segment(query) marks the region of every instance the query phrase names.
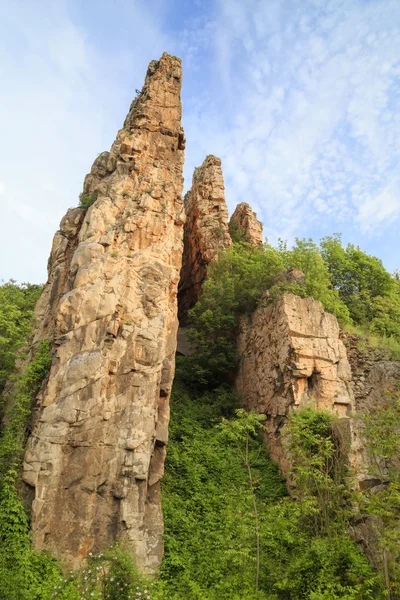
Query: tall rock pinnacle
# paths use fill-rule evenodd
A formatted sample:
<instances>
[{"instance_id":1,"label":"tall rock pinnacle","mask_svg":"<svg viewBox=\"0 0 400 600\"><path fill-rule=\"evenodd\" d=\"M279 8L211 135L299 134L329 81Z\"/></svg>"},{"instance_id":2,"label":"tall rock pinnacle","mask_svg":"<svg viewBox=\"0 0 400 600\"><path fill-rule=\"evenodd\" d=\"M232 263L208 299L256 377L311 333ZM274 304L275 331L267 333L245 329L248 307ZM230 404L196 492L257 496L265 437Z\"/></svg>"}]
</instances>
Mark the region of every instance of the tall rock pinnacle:
<instances>
[{"instance_id":1,"label":"tall rock pinnacle","mask_svg":"<svg viewBox=\"0 0 400 600\"><path fill-rule=\"evenodd\" d=\"M243 235L245 241L254 245L262 244L263 240L262 234L263 232L263 227L261 222L257 218L256 214L247 203L244 202L237 205L235 210L231 217L229 225L230 229L234 227L237 229L238 233Z\"/></svg>"},{"instance_id":2,"label":"tall rock pinnacle","mask_svg":"<svg viewBox=\"0 0 400 600\"><path fill-rule=\"evenodd\" d=\"M52 341L53 359L49 380L38 401L34 426L25 455L23 478L32 493L32 524L35 547L46 548L72 568L79 567L89 552L101 550L120 539L133 549L140 571L155 572L161 561L163 528L159 486L162 475L168 434L169 398L174 372L177 323L177 289L181 265L184 216L182 197L184 148L180 94L182 73L180 59L164 53L160 60L150 62L143 90L133 102L128 115L110 151L98 156L85 180L82 199L91 205L86 212L82 207L68 211L55 236L49 262L49 279L36 313L39 322L37 338L46 337Z\"/></svg>"},{"instance_id":3,"label":"tall rock pinnacle","mask_svg":"<svg viewBox=\"0 0 400 600\"><path fill-rule=\"evenodd\" d=\"M184 230L184 251L181 278L179 286L179 319L181 324L185 324L188 310L193 307L199 297L202 285L205 279L208 264L214 259L220 249L232 244L228 229L228 212L225 197L225 191L220 159L212 155L208 155L201 166L194 171L191 190L185 195L185 209L187 217Z\"/></svg>"}]
</instances>

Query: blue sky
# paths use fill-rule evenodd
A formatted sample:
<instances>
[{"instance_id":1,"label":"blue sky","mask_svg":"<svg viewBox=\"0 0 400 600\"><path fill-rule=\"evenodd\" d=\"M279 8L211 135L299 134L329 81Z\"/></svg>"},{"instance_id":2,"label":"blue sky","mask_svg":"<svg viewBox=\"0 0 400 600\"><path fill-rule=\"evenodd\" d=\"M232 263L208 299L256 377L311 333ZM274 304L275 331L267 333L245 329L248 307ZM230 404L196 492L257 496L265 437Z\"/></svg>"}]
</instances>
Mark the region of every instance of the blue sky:
<instances>
[{"instance_id":1,"label":"blue sky","mask_svg":"<svg viewBox=\"0 0 400 600\"><path fill-rule=\"evenodd\" d=\"M183 120L186 136L185 188L189 188L193 170L210 152L222 158L229 211L241 200L250 203L264 223L264 232L272 243L280 237L291 241L297 236L318 238L335 232L381 258L389 271L400 267L399 237L400 191L400 0L71 0L2 0L0 7L0 245L0 278L36 282L44 281L51 240L66 209L77 204L83 180L97 154L111 146L137 88L141 88L148 62L167 51L183 58Z\"/></svg>"}]
</instances>

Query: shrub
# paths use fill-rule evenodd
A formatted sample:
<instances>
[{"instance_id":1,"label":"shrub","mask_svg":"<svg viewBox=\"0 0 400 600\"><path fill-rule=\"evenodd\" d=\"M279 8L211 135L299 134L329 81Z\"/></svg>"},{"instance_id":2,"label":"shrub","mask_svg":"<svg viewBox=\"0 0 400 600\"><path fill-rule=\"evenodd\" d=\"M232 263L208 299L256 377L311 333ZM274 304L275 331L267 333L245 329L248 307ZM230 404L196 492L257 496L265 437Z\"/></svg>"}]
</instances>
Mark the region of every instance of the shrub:
<instances>
[{"instance_id":1,"label":"shrub","mask_svg":"<svg viewBox=\"0 0 400 600\"><path fill-rule=\"evenodd\" d=\"M26 338L30 329L34 308L44 286L25 283L17 284L13 279L0 285L0 395L2 392L6 382L12 375L17 355L18 352Z\"/></svg>"},{"instance_id":2,"label":"shrub","mask_svg":"<svg viewBox=\"0 0 400 600\"><path fill-rule=\"evenodd\" d=\"M96 195L92 194L81 194L79 198L79 207L86 209L87 209L95 202L97 198Z\"/></svg>"}]
</instances>

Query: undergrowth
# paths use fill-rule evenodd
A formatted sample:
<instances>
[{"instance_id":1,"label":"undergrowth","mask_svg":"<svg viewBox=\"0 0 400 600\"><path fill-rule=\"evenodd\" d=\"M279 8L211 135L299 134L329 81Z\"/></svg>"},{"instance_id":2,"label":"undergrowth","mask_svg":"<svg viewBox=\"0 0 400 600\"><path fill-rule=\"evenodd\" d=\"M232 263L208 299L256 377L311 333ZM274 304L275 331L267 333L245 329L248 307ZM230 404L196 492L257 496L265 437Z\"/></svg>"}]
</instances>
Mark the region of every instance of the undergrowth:
<instances>
[{"instance_id":1,"label":"undergrowth","mask_svg":"<svg viewBox=\"0 0 400 600\"><path fill-rule=\"evenodd\" d=\"M379 351L386 360L400 360L400 338L393 336L380 335L372 332L363 327L351 324L346 324L343 329L349 333L357 336L357 347L362 352L368 352L370 349Z\"/></svg>"},{"instance_id":2,"label":"undergrowth","mask_svg":"<svg viewBox=\"0 0 400 600\"><path fill-rule=\"evenodd\" d=\"M290 426L290 452L296 456L292 477L301 492L288 497L285 485L276 467L266 454L260 434L263 430L262 417L236 409L237 399L230 388L218 388L203 393L195 392L182 385L178 366L178 379L175 383L171 403L171 435L168 449L165 478L162 484L162 496L165 521L165 555L159 580L156 584L155 597L161 600L256 600L383 599L381 580L349 536L349 515L343 508L343 500L348 493L343 472L334 468L337 447L332 414L310 410L294 413Z\"/></svg>"}]
</instances>

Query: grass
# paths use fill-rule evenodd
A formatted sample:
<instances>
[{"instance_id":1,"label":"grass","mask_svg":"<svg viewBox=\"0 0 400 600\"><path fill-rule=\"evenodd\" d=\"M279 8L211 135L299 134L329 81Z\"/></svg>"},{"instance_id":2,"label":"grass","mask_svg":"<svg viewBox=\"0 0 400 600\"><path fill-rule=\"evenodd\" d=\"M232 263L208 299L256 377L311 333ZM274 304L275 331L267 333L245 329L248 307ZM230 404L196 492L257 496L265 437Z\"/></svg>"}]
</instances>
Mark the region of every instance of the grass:
<instances>
[{"instance_id":1,"label":"grass","mask_svg":"<svg viewBox=\"0 0 400 600\"><path fill-rule=\"evenodd\" d=\"M361 327L356 325L346 324L343 329L348 333L358 337L357 344L357 348L362 352L370 350L376 350L382 352L387 360L400 360L400 340L393 336L381 336L368 331Z\"/></svg>"}]
</instances>

